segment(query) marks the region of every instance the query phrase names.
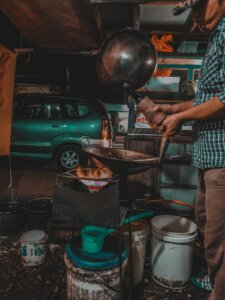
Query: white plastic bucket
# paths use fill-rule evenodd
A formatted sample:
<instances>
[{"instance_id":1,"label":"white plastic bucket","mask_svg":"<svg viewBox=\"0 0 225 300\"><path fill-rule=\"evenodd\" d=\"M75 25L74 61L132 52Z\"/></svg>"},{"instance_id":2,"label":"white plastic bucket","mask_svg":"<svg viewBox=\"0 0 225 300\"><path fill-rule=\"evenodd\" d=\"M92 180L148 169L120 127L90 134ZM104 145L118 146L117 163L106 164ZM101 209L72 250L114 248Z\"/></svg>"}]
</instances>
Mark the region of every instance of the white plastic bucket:
<instances>
[{"instance_id":1,"label":"white plastic bucket","mask_svg":"<svg viewBox=\"0 0 225 300\"><path fill-rule=\"evenodd\" d=\"M142 280L143 278L145 259L146 250L148 234L149 234L149 225L143 222L139 221L131 224L131 234L132 252L132 256L133 278L133 285L135 286L139 284ZM131 255L130 250L129 231L124 231L125 245L128 252L128 263L126 268L125 269L125 279L126 285L131 282L132 278L131 277Z\"/></svg>"},{"instance_id":2,"label":"white plastic bucket","mask_svg":"<svg viewBox=\"0 0 225 300\"><path fill-rule=\"evenodd\" d=\"M173 289L182 289L187 285L190 279L192 270L194 245L197 234L197 228L196 224L186 218L170 215L162 215L153 218L151 221L152 228L151 243L151 258L152 278L161 285Z\"/></svg>"},{"instance_id":3,"label":"white plastic bucket","mask_svg":"<svg viewBox=\"0 0 225 300\"><path fill-rule=\"evenodd\" d=\"M44 262L46 254L46 250L47 246L46 245L47 239L47 235L44 231L38 230L32 230L27 232L26 232L20 237L21 247L22 263L26 266L34 266L42 264Z\"/></svg>"},{"instance_id":4,"label":"white plastic bucket","mask_svg":"<svg viewBox=\"0 0 225 300\"><path fill-rule=\"evenodd\" d=\"M111 269L105 270L86 270L79 268L72 263L65 253L64 259L67 269L67 300L107 300L119 300L120 296L119 290L120 284L120 267L118 266ZM124 273L124 270L127 263L127 257L122 266L122 273Z\"/></svg>"}]
</instances>

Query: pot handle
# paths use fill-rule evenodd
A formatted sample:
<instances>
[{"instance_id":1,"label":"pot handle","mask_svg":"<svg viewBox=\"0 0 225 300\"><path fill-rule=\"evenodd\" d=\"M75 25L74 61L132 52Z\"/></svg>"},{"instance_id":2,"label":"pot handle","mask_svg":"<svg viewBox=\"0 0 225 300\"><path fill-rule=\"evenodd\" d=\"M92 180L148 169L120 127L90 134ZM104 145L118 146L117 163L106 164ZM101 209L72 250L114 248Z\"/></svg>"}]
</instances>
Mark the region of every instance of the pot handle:
<instances>
[{"instance_id":1,"label":"pot handle","mask_svg":"<svg viewBox=\"0 0 225 300\"><path fill-rule=\"evenodd\" d=\"M155 213L151 210L150 210L143 212L139 214L126 218L124 220L122 224L123 225L128 224L128 223L136 221L142 218L148 217L152 217L154 214ZM108 228L110 229L106 229L107 234L106 235L113 233L115 230L115 228Z\"/></svg>"},{"instance_id":2,"label":"pot handle","mask_svg":"<svg viewBox=\"0 0 225 300\"><path fill-rule=\"evenodd\" d=\"M142 218L148 217L152 217L154 214L155 213L151 210L147 211L146 211L136 215L126 218L125 219L123 223L124 224L128 224L126 223L132 222L138 220Z\"/></svg>"}]
</instances>

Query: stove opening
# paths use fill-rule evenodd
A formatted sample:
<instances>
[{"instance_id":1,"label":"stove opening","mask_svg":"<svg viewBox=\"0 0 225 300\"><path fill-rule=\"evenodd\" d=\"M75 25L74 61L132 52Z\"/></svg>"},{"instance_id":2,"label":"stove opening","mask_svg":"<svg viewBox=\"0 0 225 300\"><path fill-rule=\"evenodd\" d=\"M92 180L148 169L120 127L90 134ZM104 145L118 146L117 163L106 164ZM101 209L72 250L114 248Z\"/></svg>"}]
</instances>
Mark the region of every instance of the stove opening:
<instances>
[{"instance_id":1,"label":"stove opening","mask_svg":"<svg viewBox=\"0 0 225 300\"><path fill-rule=\"evenodd\" d=\"M89 191L94 192L98 191L102 189L108 185L113 177L113 172L95 158L91 158L91 166L88 168L83 168L79 166L74 170L77 178L80 182L86 186Z\"/></svg>"}]
</instances>

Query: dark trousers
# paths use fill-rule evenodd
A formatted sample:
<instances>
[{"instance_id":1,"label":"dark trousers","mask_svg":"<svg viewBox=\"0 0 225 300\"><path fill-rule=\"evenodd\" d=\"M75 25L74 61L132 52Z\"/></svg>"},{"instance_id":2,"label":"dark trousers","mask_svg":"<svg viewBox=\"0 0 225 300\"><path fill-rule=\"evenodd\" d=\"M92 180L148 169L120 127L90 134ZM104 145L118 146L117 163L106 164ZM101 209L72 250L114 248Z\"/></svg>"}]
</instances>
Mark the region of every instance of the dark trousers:
<instances>
[{"instance_id":1,"label":"dark trousers","mask_svg":"<svg viewBox=\"0 0 225 300\"><path fill-rule=\"evenodd\" d=\"M199 170L199 178L196 204L195 213L197 225L201 234L203 235L204 239L205 254L208 266L208 274L214 287L209 299L212 300L225 300L225 168L219 168L215 169L211 169Z\"/></svg>"}]
</instances>

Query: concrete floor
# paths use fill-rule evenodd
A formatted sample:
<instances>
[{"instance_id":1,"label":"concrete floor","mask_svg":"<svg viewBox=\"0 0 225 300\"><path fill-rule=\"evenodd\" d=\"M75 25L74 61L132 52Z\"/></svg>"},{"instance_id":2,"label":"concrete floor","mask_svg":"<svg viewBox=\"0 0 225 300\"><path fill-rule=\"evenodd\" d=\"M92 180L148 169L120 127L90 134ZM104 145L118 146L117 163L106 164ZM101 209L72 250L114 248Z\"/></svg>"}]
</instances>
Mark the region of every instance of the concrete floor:
<instances>
[{"instance_id":1,"label":"concrete floor","mask_svg":"<svg viewBox=\"0 0 225 300\"><path fill-rule=\"evenodd\" d=\"M17 200L24 201L38 197L53 197L53 191L57 173L60 173L55 163L44 161L36 160L16 159L12 159L11 165L12 171L12 187L10 184L10 171L8 158L0 158L0 200Z\"/></svg>"}]
</instances>

